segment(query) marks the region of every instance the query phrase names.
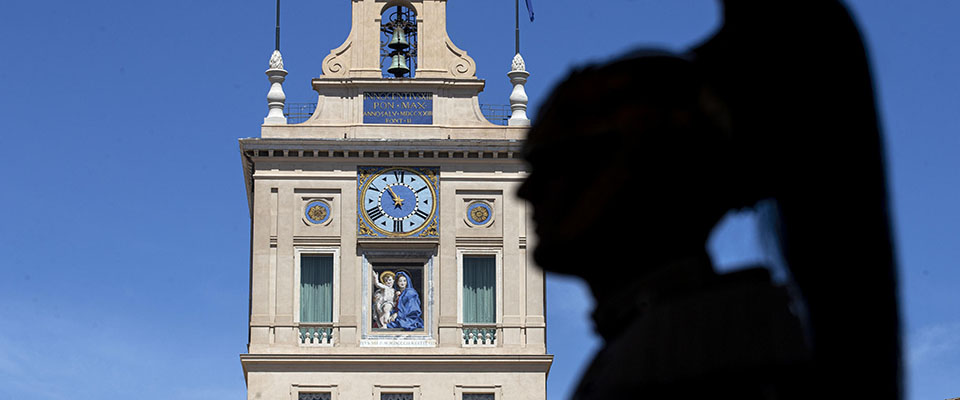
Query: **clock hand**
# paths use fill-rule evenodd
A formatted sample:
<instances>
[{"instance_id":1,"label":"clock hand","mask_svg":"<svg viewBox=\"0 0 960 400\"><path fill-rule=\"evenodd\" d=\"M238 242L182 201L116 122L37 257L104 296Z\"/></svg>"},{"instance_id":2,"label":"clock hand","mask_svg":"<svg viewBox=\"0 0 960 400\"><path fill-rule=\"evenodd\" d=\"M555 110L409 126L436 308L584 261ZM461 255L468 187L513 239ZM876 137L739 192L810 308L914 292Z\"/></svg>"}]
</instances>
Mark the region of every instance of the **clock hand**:
<instances>
[{"instance_id":1,"label":"clock hand","mask_svg":"<svg viewBox=\"0 0 960 400\"><path fill-rule=\"evenodd\" d=\"M402 206L403 200L405 200L401 198L395 194L392 190L391 186L387 186L386 188L390 193L394 201L394 205L397 206Z\"/></svg>"}]
</instances>

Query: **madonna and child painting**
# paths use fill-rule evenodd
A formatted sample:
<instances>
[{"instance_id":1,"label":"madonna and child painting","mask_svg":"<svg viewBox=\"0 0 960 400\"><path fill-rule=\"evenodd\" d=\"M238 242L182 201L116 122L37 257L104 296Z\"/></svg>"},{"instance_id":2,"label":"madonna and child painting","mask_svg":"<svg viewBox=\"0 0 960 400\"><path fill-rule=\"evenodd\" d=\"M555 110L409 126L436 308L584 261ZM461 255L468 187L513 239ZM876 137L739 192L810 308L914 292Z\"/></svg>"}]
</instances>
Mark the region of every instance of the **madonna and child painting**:
<instances>
[{"instance_id":1,"label":"madonna and child painting","mask_svg":"<svg viewBox=\"0 0 960 400\"><path fill-rule=\"evenodd\" d=\"M424 326L423 322L422 301L417 287L422 281L422 269L415 267L400 269L387 267L374 267L371 271L371 278L375 288L373 293L372 316L372 327L376 329L409 331L422 330Z\"/></svg>"}]
</instances>

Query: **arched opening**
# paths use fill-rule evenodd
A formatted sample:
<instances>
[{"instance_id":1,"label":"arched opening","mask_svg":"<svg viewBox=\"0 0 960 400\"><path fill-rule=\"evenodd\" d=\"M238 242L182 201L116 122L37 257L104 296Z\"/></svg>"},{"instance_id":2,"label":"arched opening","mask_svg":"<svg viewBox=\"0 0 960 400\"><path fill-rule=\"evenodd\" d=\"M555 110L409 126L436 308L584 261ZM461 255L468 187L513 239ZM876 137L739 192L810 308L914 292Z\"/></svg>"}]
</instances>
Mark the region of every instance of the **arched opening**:
<instances>
[{"instance_id":1,"label":"arched opening","mask_svg":"<svg viewBox=\"0 0 960 400\"><path fill-rule=\"evenodd\" d=\"M409 6L398 3L384 8L381 18L381 69L385 78L414 78L417 64L417 24L415 10Z\"/></svg>"}]
</instances>

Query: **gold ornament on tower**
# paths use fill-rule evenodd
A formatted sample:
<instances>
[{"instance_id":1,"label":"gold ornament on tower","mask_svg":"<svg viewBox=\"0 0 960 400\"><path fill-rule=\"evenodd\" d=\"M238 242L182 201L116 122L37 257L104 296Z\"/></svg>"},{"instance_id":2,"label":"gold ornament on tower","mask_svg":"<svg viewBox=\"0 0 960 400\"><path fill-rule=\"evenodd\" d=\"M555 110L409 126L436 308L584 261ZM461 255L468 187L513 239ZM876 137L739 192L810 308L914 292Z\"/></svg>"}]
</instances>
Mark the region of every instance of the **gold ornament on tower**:
<instances>
[{"instance_id":1,"label":"gold ornament on tower","mask_svg":"<svg viewBox=\"0 0 960 400\"><path fill-rule=\"evenodd\" d=\"M309 209L308 214L311 219L318 221L322 221L326 219L327 215L327 209L319 205L314 205Z\"/></svg>"}]
</instances>

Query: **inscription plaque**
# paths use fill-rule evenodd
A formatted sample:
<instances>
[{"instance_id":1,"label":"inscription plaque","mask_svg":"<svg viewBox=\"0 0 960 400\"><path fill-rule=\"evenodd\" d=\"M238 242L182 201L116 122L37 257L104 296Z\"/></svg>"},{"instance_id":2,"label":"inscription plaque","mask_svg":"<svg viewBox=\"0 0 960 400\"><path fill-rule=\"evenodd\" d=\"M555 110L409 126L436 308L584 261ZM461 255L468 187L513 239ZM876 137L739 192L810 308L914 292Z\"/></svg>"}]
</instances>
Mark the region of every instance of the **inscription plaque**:
<instances>
[{"instance_id":1,"label":"inscription plaque","mask_svg":"<svg viewBox=\"0 0 960 400\"><path fill-rule=\"evenodd\" d=\"M363 109L363 123L368 124L433 124L432 92L364 92Z\"/></svg>"}]
</instances>

